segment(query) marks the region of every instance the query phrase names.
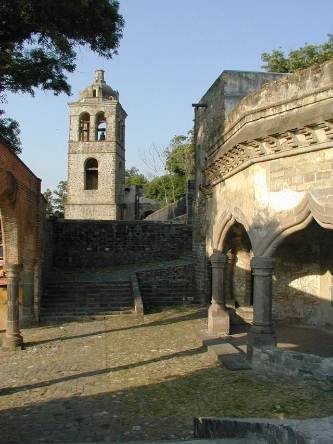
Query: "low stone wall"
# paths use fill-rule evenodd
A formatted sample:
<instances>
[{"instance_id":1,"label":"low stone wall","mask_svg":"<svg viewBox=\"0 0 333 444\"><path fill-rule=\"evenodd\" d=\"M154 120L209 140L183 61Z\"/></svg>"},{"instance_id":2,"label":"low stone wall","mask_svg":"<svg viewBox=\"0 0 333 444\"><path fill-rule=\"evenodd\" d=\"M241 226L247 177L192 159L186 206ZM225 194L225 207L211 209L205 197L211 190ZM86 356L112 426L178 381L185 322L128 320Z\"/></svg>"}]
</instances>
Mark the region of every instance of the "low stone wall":
<instances>
[{"instance_id":1,"label":"low stone wall","mask_svg":"<svg viewBox=\"0 0 333 444\"><path fill-rule=\"evenodd\" d=\"M305 379L314 380L318 382L326 388L333 390L333 358L326 358L315 355L279 349L271 347L264 347L262 348L254 348L252 358L252 367L257 371L279 375L298 377Z\"/></svg>"},{"instance_id":2,"label":"low stone wall","mask_svg":"<svg viewBox=\"0 0 333 444\"><path fill-rule=\"evenodd\" d=\"M195 302L195 294L193 286L193 264L187 264L170 267L157 269L148 271L138 272L137 275L145 311L156 307L180 305L183 305Z\"/></svg>"},{"instance_id":3,"label":"low stone wall","mask_svg":"<svg viewBox=\"0 0 333 444\"><path fill-rule=\"evenodd\" d=\"M49 232L49 236L52 236L52 246L47 253L51 255L51 260L47 260L49 266L64 268L92 268L109 267L113 265L123 265L148 262L156 262L177 259L182 256L190 254L192 234L191 225L157 222L135 221L92 221L59 220L50 222L52 228Z\"/></svg>"},{"instance_id":4,"label":"low stone wall","mask_svg":"<svg viewBox=\"0 0 333 444\"><path fill-rule=\"evenodd\" d=\"M316 443L325 444L331 444L333 439L333 416L324 418L301 420L281 420L254 418L228 418L208 417L194 418L194 438L207 439L218 439L223 438L235 440L252 444L312 444Z\"/></svg>"},{"instance_id":5,"label":"low stone wall","mask_svg":"<svg viewBox=\"0 0 333 444\"><path fill-rule=\"evenodd\" d=\"M156 221L162 221L171 220L183 215L186 215L187 210L186 205L187 199L186 201L186 196L185 196L173 203L154 212L148 216L145 220Z\"/></svg>"}]
</instances>

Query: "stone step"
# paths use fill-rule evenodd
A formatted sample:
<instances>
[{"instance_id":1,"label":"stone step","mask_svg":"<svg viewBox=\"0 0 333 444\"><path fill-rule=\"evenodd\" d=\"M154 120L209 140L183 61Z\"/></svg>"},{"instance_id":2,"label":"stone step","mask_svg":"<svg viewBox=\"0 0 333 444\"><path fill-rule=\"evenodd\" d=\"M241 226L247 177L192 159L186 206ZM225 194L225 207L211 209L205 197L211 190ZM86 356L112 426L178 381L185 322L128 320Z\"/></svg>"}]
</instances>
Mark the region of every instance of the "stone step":
<instances>
[{"instance_id":1,"label":"stone step","mask_svg":"<svg viewBox=\"0 0 333 444\"><path fill-rule=\"evenodd\" d=\"M42 299L41 316L42 320L74 319L84 316L97 317L101 318L115 314L119 314L132 313L134 303L130 281L94 282L72 281L64 281L62 282L48 282Z\"/></svg>"},{"instance_id":2,"label":"stone step","mask_svg":"<svg viewBox=\"0 0 333 444\"><path fill-rule=\"evenodd\" d=\"M58 322L70 320L76 320L87 317L90 319L94 319L98 320L110 317L122 315L133 315L135 311L129 310L125 310L121 311L113 311L102 313L94 314L96 313L68 314L44 314L40 316L40 322Z\"/></svg>"},{"instance_id":3,"label":"stone step","mask_svg":"<svg viewBox=\"0 0 333 444\"><path fill-rule=\"evenodd\" d=\"M268 441L256 438L257 439L241 438L222 438L218 439L204 439L182 440L160 440L148 441L150 440L142 441L122 441L121 444L268 444ZM103 441L103 444L120 444L120 442L114 441ZM66 444L88 444L85 442L76 442L74 443L66 442ZM97 442L89 442L89 444L101 444L101 441ZM57 444L55 443L43 443L46 444Z\"/></svg>"}]
</instances>

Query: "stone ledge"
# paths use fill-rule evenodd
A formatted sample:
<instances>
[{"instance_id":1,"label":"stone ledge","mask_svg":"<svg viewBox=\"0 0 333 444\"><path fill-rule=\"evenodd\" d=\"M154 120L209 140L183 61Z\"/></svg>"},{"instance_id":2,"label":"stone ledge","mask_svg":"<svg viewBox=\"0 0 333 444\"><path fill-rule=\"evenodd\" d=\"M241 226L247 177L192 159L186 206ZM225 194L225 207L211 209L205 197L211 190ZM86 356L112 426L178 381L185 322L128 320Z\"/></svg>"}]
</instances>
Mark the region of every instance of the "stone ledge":
<instances>
[{"instance_id":1,"label":"stone ledge","mask_svg":"<svg viewBox=\"0 0 333 444\"><path fill-rule=\"evenodd\" d=\"M319 382L322 387L327 390L333 390L333 358L327 358L315 355L287 350L279 349L272 347L253 347L252 365L253 369L257 371L279 375L298 377L308 380Z\"/></svg>"},{"instance_id":2,"label":"stone ledge","mask_svg":"<svg viewBox=\"0 0 333 444\"><path fill-rule=\"evenodd\" d=\"M194 437L202 439L207 438L211 439L230 438L245 438L250 442L273 444L312 444L316 443L325 444L331 444L333 441L333 416L320 419L298 420L281 421L272 419L244 418L228 418L208 417L194 418Z\"/></svg>"}]
</instances>

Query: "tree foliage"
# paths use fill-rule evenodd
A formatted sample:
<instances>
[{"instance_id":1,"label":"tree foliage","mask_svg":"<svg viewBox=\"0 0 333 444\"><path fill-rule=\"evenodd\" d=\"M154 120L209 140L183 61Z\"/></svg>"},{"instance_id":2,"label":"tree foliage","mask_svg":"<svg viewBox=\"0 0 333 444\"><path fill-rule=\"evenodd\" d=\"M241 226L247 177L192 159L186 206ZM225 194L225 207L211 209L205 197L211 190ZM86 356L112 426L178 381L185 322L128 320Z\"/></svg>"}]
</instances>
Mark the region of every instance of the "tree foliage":
<instances>
[{"instance_id":1,"label":"tree foliage","mask_svg":"<svg viewBox=\"0 0 333 444\"><path fill-rule=\"evenodd\" d=\"M131 169L126 169L125 172L125 186L129 186L133 185L142 186L147 183L147 178L143 175L145 174L140 173L138 168L134 167L129 168Z\"/></svg>"},{"instance_id":2,"label":"tree foliage","mask_svg":"<svg viewBox=\"0 0 333 444\"><path fill-rule=\"evenodd\" d=\"M0 109L0 143L4 144L6 147L16 154L19 154L21 151L21 143L19 137L20 131L18 122L12 119L3 117L4 111Z\"/></svg>"},{"instance_id":3,"label":"tree foliage","mask_svg":"<svg viewBox=\"0 0 333 444\"><path fill-rule=\"evenodd\" d=\"M194 173L194 152L193 135L193 131L189 131L187 135L178 135L173 137L171 141L167 150L166 170L171 174L175 174L179 176L184 176L185 180L189 180Z\"/></svg>"},{"instance_id":4,"label":"tree foliage","mask_svg":"<svg viewBox=\"0 0 333 444\"><path fill-rule=\"evenodd\" d=\"M168 205L174 202L180 198L184 195L184 182L182 176L173 176L169 174L164 175L156 177L144 185L144 195L145 197L159 201L164 206Z\"/></svg>"},{"instance_id":5,"label":"tree foliage","mask_svg":"<svg viewBox=\"0 0 333 444\"><path fill-rule=\"evenodd\" d=\"M63 92L70 94L70 86L67 81L66 73L75 71L76 47L87 45L91 50L104 57L109 58L116 52L122 33L124 22L118 11L118 2L113 0L1 0L0 7L0 97L4 101L6 91L27 93L34 94L34 88L53 91L56 95ZM18 152L17 137L17 132L11 121L1 118L2 125L1 129L7 138L12 134L12 145Z\"/></svg>"},{"instance_id":6,"label":"tree foliage","mask_svg":"<svg viewBox=\"0 0 333 444\"><path fill-rule=\"evenodd\" d=\"M168 146L157 154L158 160L163 162L163 168L166 174L157 176L149 182L144 185L144 195L149 198L157 200L164 206L173 203L184 195L186 190L186 182L194 175L194 155L193 132L189 131L187 135L177 135L172 138Z\"/></svg>"},{"instance_id":7,"label":"tree foliage","mask_svg":"<svg viewBox=\"0 0 333 444\"><path fill-rule=\"evenodd\" d=\"M318 65L326 61L333 59L333 34L328 34L328 41L319 45L314 45L306 44L302 47L296 50L289 51L289 53L287 57L282 49L274 50L270 53L265 52L261 56L262 61L266 64L262 66L266 71L273 72L293 72L300 69L303 69Z\"/></svg>"},{"instance_id":8,"label":"tree foliage","mask_svg":"<svg viewBox=\"0 0 333 444\"><path fill-rule=\"evenodd\" d=\"M46 218L55 217L64 218L64 206L66 202L67 196L67 181L60 181L58 184L56 189L52 191L48 188L43 194L44 198L45 198L47 203L46 210Z\"/></svg>"}]
</instances>

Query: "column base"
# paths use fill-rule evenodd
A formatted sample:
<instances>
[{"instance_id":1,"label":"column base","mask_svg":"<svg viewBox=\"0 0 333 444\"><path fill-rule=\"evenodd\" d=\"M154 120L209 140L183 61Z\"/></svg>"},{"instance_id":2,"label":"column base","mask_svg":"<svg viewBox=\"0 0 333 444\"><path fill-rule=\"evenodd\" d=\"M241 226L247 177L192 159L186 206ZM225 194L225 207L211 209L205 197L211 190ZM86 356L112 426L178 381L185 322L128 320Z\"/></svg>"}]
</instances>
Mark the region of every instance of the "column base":
<instances>
[{"instance_id":1,"label":"column base","mask_svg":"<svg viewBox=\"0 0 333 444\"><path fill-rule=\"evenodd\" d=\"M277 343L277 340L273 330L269 328L267 329L256 328L254 325L249 332L247 336L247 353L248 359L252 358L253 347L264 347L269 346L276 347Z\"/></svg>"},{"instance_id":2,"label":"column base","mask_svg":"<svg viewBox=\"0 0 333 444\"><path fill-rule=\"evenodd\" d=\"M208 311L208 332L211 334L215 334L228 335L230 332L230 316L228 311L223 307L219 304L215 303L212 303Z\"/></svg>"},{"instance_id":3,"label":"column base","mask_svg":"<svg viewBox=\"0 0 333 444\"><path fill-rule=\"evenodd\" d=\"M3 339L2 346L2 348L9 350L16 350L23 349L23 338L21 334L17 334L15 335L11 335L9 336L5 335Z\"/></svg>"}]
</instances>

